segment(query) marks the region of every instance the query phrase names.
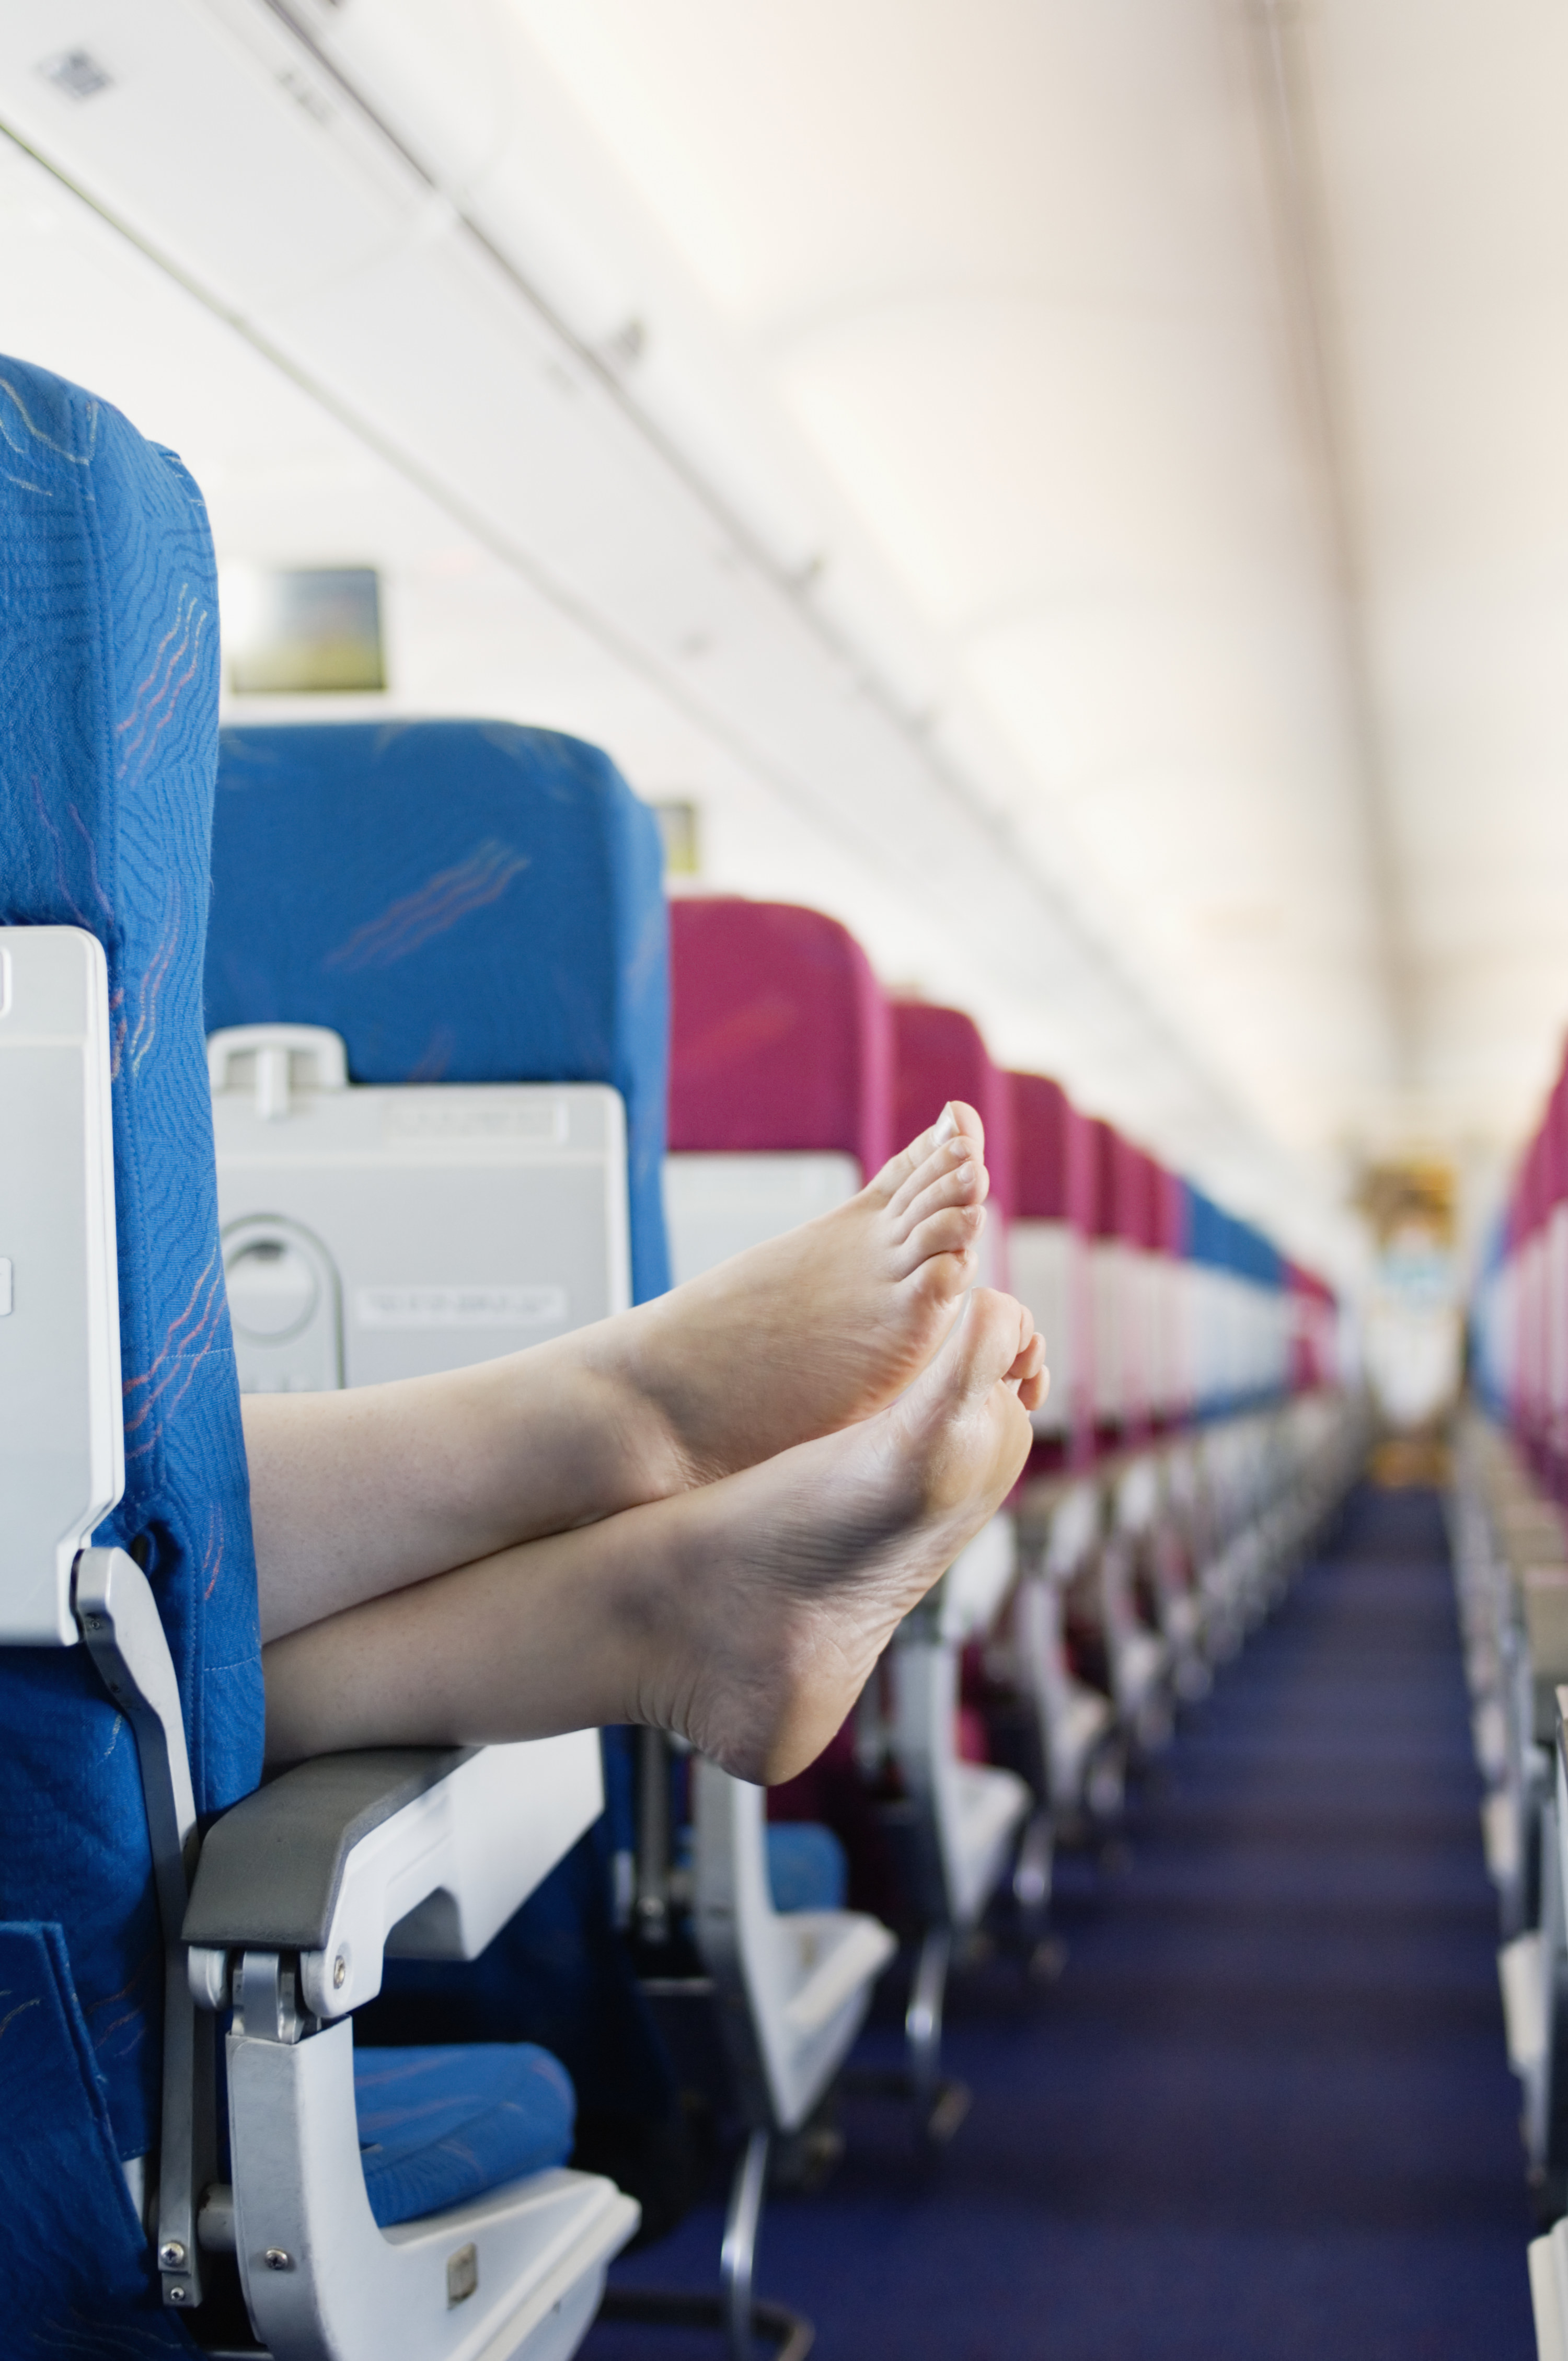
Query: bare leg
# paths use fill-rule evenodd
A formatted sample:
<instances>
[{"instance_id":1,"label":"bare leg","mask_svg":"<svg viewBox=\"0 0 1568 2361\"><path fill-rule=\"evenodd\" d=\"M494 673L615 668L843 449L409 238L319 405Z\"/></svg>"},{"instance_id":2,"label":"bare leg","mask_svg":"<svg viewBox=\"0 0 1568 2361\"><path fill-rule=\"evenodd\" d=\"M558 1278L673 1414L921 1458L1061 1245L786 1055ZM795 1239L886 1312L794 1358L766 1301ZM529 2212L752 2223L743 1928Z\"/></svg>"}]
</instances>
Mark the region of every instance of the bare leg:
<instances>
[{"instance_id":1,"label":"bare leg","mask_svg":"<svg viewBox=\"0 0 1568 2361\"><path fill-rule=\"evenodd\" d=\"M1004 1498L1026 1456L1032 1429L1019 1392L1038 1376L1043 1348L1027 1316L1011 1299L986 1290L971 1295L963 1321L908 1392L880 1414L710 1485L633 1508L586 1528L521 1544L277 1640L264 1651L270 1759L372 1744L495 1741L629 1719L677 1730L740 1776L773 1783L805 1767L840 1724L894 1627Z\"/></svg>"},{"instance_id":2,"label":"bare leg","mask_svg":"<svg viewBox=\"0 0 1568 2361\"><path fill-rule=\"evenodd\" d=\"M988 1185L979 1115L957 1104L846 1205L650 1304L527 1352L434 1377L338 1394L247 1397L245 1411L264 1641L522 1541L571 1529L752 1465L880 1411L909 1384L947 1335L977 1268L975 1250Z\"/></svg>"}]
</instances>

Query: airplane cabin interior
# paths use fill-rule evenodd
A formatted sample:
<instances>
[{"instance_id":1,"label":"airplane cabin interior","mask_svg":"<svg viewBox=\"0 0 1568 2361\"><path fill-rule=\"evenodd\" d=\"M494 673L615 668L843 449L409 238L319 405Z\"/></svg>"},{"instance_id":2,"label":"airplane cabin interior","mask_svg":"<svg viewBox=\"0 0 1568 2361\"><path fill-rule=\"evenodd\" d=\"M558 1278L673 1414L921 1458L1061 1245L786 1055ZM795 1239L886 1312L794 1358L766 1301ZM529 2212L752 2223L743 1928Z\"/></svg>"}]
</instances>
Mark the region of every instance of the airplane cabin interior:
<instances>
[{"instance_id":1,"label":"airplane cabin interior","mask_svg":"<svg viewBox=\"0 0 1568 2361\"><path fill-rule=\"evenodd\" d=\"M0 2361L1568 2361L1568 18L1531 0L5 0L0 8Z\"/></svg>"}]
</instances>

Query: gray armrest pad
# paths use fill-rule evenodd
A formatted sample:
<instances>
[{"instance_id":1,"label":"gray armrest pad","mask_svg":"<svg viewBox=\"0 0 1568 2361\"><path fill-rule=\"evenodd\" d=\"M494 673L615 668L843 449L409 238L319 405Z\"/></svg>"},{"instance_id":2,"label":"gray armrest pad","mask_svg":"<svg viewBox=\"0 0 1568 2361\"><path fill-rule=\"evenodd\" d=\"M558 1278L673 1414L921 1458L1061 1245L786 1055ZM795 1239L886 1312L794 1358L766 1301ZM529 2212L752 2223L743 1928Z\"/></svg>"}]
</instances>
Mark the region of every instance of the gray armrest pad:
<instances>
[{"instance_id":1,"label":"gray armrest pad","mask_svg":"<svg viewBox=\"0 0 1568 2361\"><path fill-rule=\"evenodd\" d=\"M369 1831L451 1774L476 1749L408 1749L366 1750L323 1756L301 1764L244 1799L214 1824L204 1839L182 1928L183 1940L192 1945L263 1949L317 1949L325 1942L349 1852Z\"/></svg>"}]
</instances>

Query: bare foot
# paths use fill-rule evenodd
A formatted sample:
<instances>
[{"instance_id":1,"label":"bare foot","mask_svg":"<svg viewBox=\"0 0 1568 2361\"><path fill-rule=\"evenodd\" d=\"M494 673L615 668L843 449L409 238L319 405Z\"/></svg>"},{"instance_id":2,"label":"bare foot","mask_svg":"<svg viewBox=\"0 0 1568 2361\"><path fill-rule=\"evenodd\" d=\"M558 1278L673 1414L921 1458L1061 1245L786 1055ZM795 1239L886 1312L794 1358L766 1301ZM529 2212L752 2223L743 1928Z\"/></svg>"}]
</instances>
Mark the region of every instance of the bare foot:
<instances>
[{"instance_id":1,"label":"bare foot","mask_svg":"<svg viewBox=\"0 0 1568 2361\"><path fill-rule=\"evenodd\" d=\"M1039 1389L1045 1349L1029 1316L1011 1297L977 1290L939 1355L902 1398L874 1419L806 1445L687 1501L713 1530L688 1532L685 1590L690 1638L672 1694L643 1693L637 1717L675 1729L737 1777L770 1784L791 1777L811 1762L843 1722L894 1629L1004 1499L1026 1458L1033 1430L1023 1395Z\"/></svg>"},{"instance_id":2,"label":"bare foot","mask_svg":"<svg viewBox=\"0 0 1568 2361\"><path fill-rule=\"evenodd\" d=\"M739 1473L528 1542L360 1602L271 1640L264 1650L269 1761L373 1745L482 1743L634 1719L679 1731L741 1777L773 1783L804 1767L840 1725L894 1629L1006 1496L1030 1449L1030 1409L1044 1389L1043 1343L1017 1302L992 1290L974 1290L938 1356L891 1407Z\"/></svg>"},{"instance_id":3,"label":"bare foot","mask_svg":"<svg viewBox=\"0 0 1568 2361\"><path fill-rule=\"evenodd\" d=\"M942 1345L975 1278L989 1185L981 1119L964 1103L950 1103L934 1126L888 1163L857 1196L825 1215L729 1260L637 1313L622 1370L667 1421L689 1481L707 1482L875 1414L904 1391Z\"/></svg>"},{"instance_id":4,"label":"bare foot","mask_svg":"<svg viewBox=\"0 0 1568 2361\"><path fill-rule=\"evenodd\" d=\"M249 1397L244 1406L264 1641L269 1642L378 1597L698 1488L875 1415L905 1390L944 1343L975 1278L988 1184L980 1116L959 1102L846 1204L706 1274L661 1300L526 1351L434 1376L320 1396ZM1038 1404L1045 1378L1025 1381L1024 1408Z\"/></svg>"}]
</instances>

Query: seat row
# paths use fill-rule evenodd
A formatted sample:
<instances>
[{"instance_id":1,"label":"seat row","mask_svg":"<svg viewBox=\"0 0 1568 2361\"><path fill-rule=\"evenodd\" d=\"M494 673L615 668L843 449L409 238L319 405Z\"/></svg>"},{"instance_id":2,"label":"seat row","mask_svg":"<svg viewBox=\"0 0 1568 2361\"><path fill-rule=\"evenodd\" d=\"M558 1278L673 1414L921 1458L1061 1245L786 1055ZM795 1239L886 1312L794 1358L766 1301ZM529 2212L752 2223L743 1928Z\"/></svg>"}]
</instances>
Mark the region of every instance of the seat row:
<instances>
[{"instance_id":1,"label":"seat row","mask_svg":"<svg viewBox=\"0 0 1568 2361\"><path fill-rule=\"evenodd\" d=\"M1476 1761L1485 1784L1482 1817L1486 1863L1498 1897L1501 1940L1498 1961L1509 2061L1521 2084L1520 2128L1531 2199L1544 2233L1530 2249L1532 2296L1542 2361L1568 2361L1568 1945L1563 1903L1568 1805L1563 1771L1564 1712L1568 1708L1568 1521L1513 1435L1478 1410L1466 1416L1457 1436L1450 1517Z\"/></svg>"},{"instance_id":2,"label":"seat row","mask_svg":"<svg viewBox=\"0 0 1568 2361\"><path fill-rule=\"evenodd\" d=\"M1476 1404L1458 1431L1450 1515L1475 1753L1484 1784L1483 1828L1487 1865L1499 1899L1499 1969L1510 2063L1521 2084L1520 2126L1531 2197L1544 2234L1530 2248L1532 2297L1542 2361L1568 2361L1568 1975L1563 1844L1568 1827L1563 1764L1564 1708L1568 1703L1568 1064L1558 1076L1485 1249L1472 1311L1471 1367Z\"/></svg>"},{"instance_id":3,"label":"seat row","mask_svg":"<svg viewBox=\"0 0 1568 2361\"><path fill-rule=\"evenodd\" d=\"M960 1012L886 1000L849 934L815 912L719 898L664 904L655 824L599 752L547 732L455 722L239 730L216 745L214 568L198 493L177 463L76 388L7 362L7 443L28 462L0 487L6 663L0 889L0 1973L16 2037L0 2044L0 2310L10 2352L137 2325L148 2350L269 2351L284 2361L565 2361L639 2218L670 2219L683 2092L700 2088L739 2149L712 2318L740 2356L761 2336L799 2358L806 2324L752 2297L752 2257L768 2177L821 2162L829 2096L882 1976L902 1952L910 1979L904 2100L921 2139L950 2136L965 2103L940 2066L943 1981L984 1917L1032 1958L1045 1942L1053 1849L1113 1818L1125 1779L1276 1599L1354 1471L1357 1414L1336 1383L1329 1294L1040 1078L1001 1073ZM347 1387L483 1360L611 1313L846 1198L951 1097L982 1114L994 1186L986 1274L1030 1298L1059 1373L1021 1490L907 1620L823 1763L770 1800L654 1731L326 1757L260 1784L260 1673L238 1393ZM622 2313L669 2318L673 2298L618 2288Z\"/></svg>"},{"instance_id":4,"label":"seat row","mask_svg":"<svg viewBox=\"0 0 1568 2361\"><path fill-rule=\"evenodd\" d=\"M329 873L360 881L389 842L416 841L446 904L463 845L486 827L514 866L540 851L539 789L557 851L575 826L562 816L561 771L587 754L532 733L444 724L233 731L220 756L207 988L220 1210L243 1387L296 1389L413 1375L540 1338L620 1307L668 1257L678 1280L851 1198L893 1147L959 1097L982 1113L993 1180L986 1276L1016 1279L1014 1258L1057 1287L1064 1328L1085 1293L1096 1299L1073 1359L1080 1377L1113 1353L1118 1387L1099 1389L1083 1427L1046 1405L1032 1479L901 1630L855 1716L816 1772L763 1799L656 1732L609 1735L610 1885L640 1982L671 2058L741 2128L719 2304L739 2350L749 2334L748 2279L771 2147L808 2142L897 1938L913 1944L905 2092L926 2136L946 2136L965 2101L940 2071L941 1997L950 1960L1001 1897L1030 1947L1042 1944L1054 1844L1113 1815L1127 1773L1263 1612L1333 1494L1348 1431L1321 1384L1282 1404L1288 1346L1307 1377L1332 1338L1289 1317L1322 1301L1212 1216L1220 1257L1185 1263L1121 1232L1166 1177L1040 1078L1001 1073L960 1011L888 1003L848 931L815 911L720 898L677 902L669 912L672 1010L663 1233L655 1200L628 1257L617 1247L618 1103L636 1123L661 1097L659 1027L603 1034L594 1082L543 1083L582 1049L511 1035L474 1099L473 988L484 929L519 983L597 955L532 939L531 913L488 897L448 977L424 960L416 1016L465 1068L463 1080L372 1082L389 995L376 960L348 964L339 946L381 939L332 897L308 914L289 874L269 875L269 847L313 832ZM1071 1219L1075 1141L1112 1180L1102 1240ZM1186 1431L1170 1413L1201 1364L1215 1372L1214 1400L1249 1405ZM601 922L612 939L641 945L661 913L645 868L640 891ZM415 932L425 923L401 873L378 887ZM1141 1373L1158 1347L1168 1374L1157 1426ZM647 825L616 785L616 828ZM418 1283L386 1283L398 1254Z\"/></svg>"}]
</instances>

